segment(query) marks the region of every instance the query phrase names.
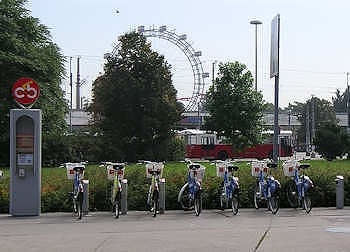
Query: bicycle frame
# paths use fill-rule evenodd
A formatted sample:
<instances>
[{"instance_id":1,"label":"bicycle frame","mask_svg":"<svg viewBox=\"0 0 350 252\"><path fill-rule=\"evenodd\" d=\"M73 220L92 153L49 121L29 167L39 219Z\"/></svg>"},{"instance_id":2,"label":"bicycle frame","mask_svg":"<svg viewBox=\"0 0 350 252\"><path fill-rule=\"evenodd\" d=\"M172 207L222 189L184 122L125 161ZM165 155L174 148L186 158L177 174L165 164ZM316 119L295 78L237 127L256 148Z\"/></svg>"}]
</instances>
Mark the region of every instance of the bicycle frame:
<instances>
[{"instance_id":1,"label":"bicycle frame","mask_svg":"<svg viewBox=\"0 0 350 252\"><path fill-rule=\"evenodd\" d=\"M195 193L200 190L201 190L201 185L199 181L198 182L196 174L198 172L195 170L189 171L188 174L188 182L187 182L189 187L190 199L193 200L194 200L195 196ZM192 179L191 174L191 172L193 172L195 173Z\"/></svg>"},{"instance_id":2,"label":"bicycle frame","mask_svg":"<svg viewBox=\"0 0 350 252\"><path fill-rule=\"evenodd\" d=\"M277 188L272 188L277 181L275 180L270 176L267 177L267 181L265 180L263 171L259 171L258 181L259 185L260 192L263 194L261 195L263 199L266 199L270 198L272 193L274 193Z\"/></svg>"},{"instance_id":3,"label":"bicycle frame","mask_svg":"<svg viewBox=\"0 0 350 252\"><path fill-rule=\"evenodd\" d=\"M114 176L113 185L113 189L114 189L112 194L111 197L111 201L114 202L116 197L118 193L122 191L121 182L121 181L118 170L116 170L116 175Z\"/></svg>"},{"instance_id":4,"label":"bicycle frame","mask_svg":"<svg viewBox=\"0 0 350 252\"><path fill-rule=\"evenodd\" d=\"M159 175L154 172L152 172L151 184L149 190L148 198L147 203L150 204L152 195L153 195L154 191L159 191L158 180L159 182Z\"/></svg>"},{"instance_id":5,"label":"bicycle frame","mask_svg":"<svg viewBox=\"0 0 350 252\"><path fill-rule=\"evenodd\" d=\"M226 195L226 197L230 200L231 200L235 191L235 190L239 188L238 181L237 182L233 175L229 177L228 174L228 172L225 168L224 179L224 187Z\"/></svg>"},{"instance_id":6,"label":"bicycle frame","mask_svg":"<svg viewBox=\"0 0 350 252\"><path fill-rule=\"evenodd\" d=\"M305 192L307 191L306 186L306 180L304 176L304 172L299 178L299 174L298 169L295 169L294 178L294 182L296 185L299 199L300 199L305 196Z\"/></svg>"},{"instance_id":7,"label":"bicycle frame","mask_svg":"<svg viewBox=\"0 0 350 252\"><path fill-rule=\"evenodd\" d=\"M83 192L83 185L81 181L81 175L80 177L81 173L79 169L79 173L78 171L74 171L74 178L73 185L74 199L76 199L79 193L82 192Z\"/></svg>"}]
</instances>

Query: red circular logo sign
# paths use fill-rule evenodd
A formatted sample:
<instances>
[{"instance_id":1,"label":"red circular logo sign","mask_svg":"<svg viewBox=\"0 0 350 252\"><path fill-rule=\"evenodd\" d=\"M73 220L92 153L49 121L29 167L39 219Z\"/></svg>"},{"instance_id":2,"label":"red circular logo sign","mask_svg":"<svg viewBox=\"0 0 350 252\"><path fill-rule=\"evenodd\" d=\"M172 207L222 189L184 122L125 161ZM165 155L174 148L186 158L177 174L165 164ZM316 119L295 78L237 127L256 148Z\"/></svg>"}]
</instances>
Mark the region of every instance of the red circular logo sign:
<instances>
[{"instance_id":1,"label":"red circular logo sign","mask_svg":"<svg viewBox=\"0 0 350 252\"><path fill-rule=\"evenodd\" d=\"M17 102L21 104L26 105L33 103L34 103L39 96L40 90L38 84L33 80L29 78L22 78L18 80L17 80L13 86L12 90L12 94L14 98Z\"/></svg>"}]
</instances>

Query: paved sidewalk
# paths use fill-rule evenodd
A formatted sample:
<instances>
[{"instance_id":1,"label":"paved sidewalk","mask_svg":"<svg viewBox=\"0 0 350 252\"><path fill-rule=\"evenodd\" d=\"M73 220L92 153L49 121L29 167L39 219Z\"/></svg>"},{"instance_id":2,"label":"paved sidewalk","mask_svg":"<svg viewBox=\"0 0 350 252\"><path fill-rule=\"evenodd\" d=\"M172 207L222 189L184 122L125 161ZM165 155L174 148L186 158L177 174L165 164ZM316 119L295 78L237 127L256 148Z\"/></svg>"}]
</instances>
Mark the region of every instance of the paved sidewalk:
<instances>
[{"instance_id":1,"label":"paved sidewalk","mask_svg":"<svg viewBox=\"0 0 350 252\"><path fill-rule=\"evenodd\" d=\"M94 212L79 221L72 217L71 213L51 213L43 214L39 217L13 217L6 215L0 215L0 251L113 251L205 251L340 251L350 251L350 207L340 211L333 208L316 208L308 215L301 210L283 209L275 216L265 210L241 209L237 216L232 216L228 209L224 212L217 210L204 210L200 216L196 217L193 212L169 211L154 218L149 213L133 211L126 216L122 216L115 220L110 212Z\"/></svg>"}]
</instances>

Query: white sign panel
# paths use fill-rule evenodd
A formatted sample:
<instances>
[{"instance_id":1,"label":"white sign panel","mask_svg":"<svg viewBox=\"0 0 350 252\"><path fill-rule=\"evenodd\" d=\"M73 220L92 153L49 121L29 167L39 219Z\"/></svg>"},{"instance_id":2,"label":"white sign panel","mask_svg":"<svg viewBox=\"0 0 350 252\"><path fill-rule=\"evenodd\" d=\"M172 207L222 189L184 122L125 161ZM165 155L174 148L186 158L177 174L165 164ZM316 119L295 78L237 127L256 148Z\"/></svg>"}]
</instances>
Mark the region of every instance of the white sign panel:
<instances>
[{"instance_id":1,"label":"white sign panel","mask_svg":"<svg viewBox=\"0 0 350 252\"><path fill-rule=\"evenodd\" d=\"M279 51L280 31L280 16L278 13L273 19L271 23L271 47L270 66L270 78L272 78L278 75L279 71Z\"/></svg>"},{"instance_id":2,"label":"white sign panel","mask_svg":"<svg viewBox=\"0 0 350 252\"><path fill-rule=\"evenodd\" d=\"M17 155L17 165L24 166L29 166L33 165L33 154L29 154L22 153L18 154Z\"/></svg>"}]
</instances>

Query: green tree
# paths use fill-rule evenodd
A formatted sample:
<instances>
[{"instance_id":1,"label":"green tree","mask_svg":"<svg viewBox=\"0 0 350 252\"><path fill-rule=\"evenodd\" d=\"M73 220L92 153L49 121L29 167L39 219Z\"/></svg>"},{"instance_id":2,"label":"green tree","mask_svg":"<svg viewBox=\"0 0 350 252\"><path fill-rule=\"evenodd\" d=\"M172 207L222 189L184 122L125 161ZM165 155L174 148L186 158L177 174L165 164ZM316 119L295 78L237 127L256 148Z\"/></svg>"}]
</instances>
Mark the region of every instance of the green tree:
<instances>
[{"instance_id":1,"label":"green tree","mask_svg":"<svg viewBox=\"0 0 350 252\"><path fill-rule=\"evenodd\" d=\"M7 163L8 159L9 141L9 110L17 107L11 95L11 88L15 81L22 77L29 77L35 80L39 84L41 91L38 101L33 108L41 108L43 121L42 127L44 140L46 135L61 134L66 128L64 117L67 110L67 106L64 97L64 93L60 87L60 81L64 73L64 58L57 45L52 42L48 28L40 23L38 19L31 16L29 11L24 6L26 0L2 0L0 3L0 102L0 129L1 133L0 138L0 162Z\"/></svg>"},{"instance_id":2,"label":"green tree","mask_svg":"<svg viewBox=\"0 0 350 252\"><path fill-rule=\"evenodd\" d=\"M306 103L295 102L286 108L291 111L292 114L298 116L298 120L301 122L301 127L297 131L297 145L301 145L305 144L306 126L306 113L307 105L309 108L309 121L310 125L309 126L311 130L312 104L314 104L315 126L316 130L324 124L327 123L336 123L336 117L334 109L332 103L324 99L316 98L318 97L314 97L304 102Z\"/></svg>"},{"instance_id":3,"label":"green tree","mask_svg":"<svg viewBox=\"0 0 350 252\"><path fill-rule=\"evenodd\" d=\"M341 95L339 88L338 90L337 88L335 95L335 97L332 97L332 101L334 108L337 113L342 112L344 113L347 112L348 93L346 89Z\"/></svg>"},{"instance_id":4,"label":"green tree","mask_svg":"<svg viewBox=\"0 0 350 252\"><path fill-rule=\"evenodd\" d=\"M274 113L274 111L275 107L273 103L267 102L264 101L264 113ZM284 112L288 112L288 110L282 109L280 106L279 109L279 113Z\"/></svg>"},{"instance_id":5,"label":"green tree","mask_svg":"<svg viewBox=\"0 0 350 252\"><path fill-rule=\"evenodd\" d=\"M159 160L166 159L172 134L171 127L179 120L181 112L181 105L176 102L176 91L172 84L170 67L163 57L156 52L152 51L144 36L137 33L129 33L119 38L120 46L116 55L110 57L105 66L105 74L97 79L93 85L93 102L90 109L94 114L96 130L103 136L106 149L105 154L107 159L121 159L132 161L139 159L150 159Z\"/></svg>"},{"instance_id":6,"label":"green tree","mask_svg":"<svg viewBox=\"0 0 350 252\"><path fill-rule=\"evenodd\" d=\"M209 130L216 131L219 136L223 136L231 141L233 148L241 149L247 146L255 144L259 142L261 138L262 122L264 107L262 94L253 90L253 79L251 73L247 70L246 66L238 62L230 63L219 63L219 73L213 85L209 88L206 96L205 107L211 116L206 120L205 127Z\"/></svg>"},{"instance_id":7,"label":"green tree","mask_svg":"<svg viewBox=\"0 0 350 252\"><path fill-rule=\"evenodd\" d=\"M346 131L336 124L331 122L325 123L316 130L316 134L314 144L315 142L316 151L328 160L334 159L338 156L342 156L347 150L347 146L349 145L349 140Z\"/></svg>"}]
</instances>

